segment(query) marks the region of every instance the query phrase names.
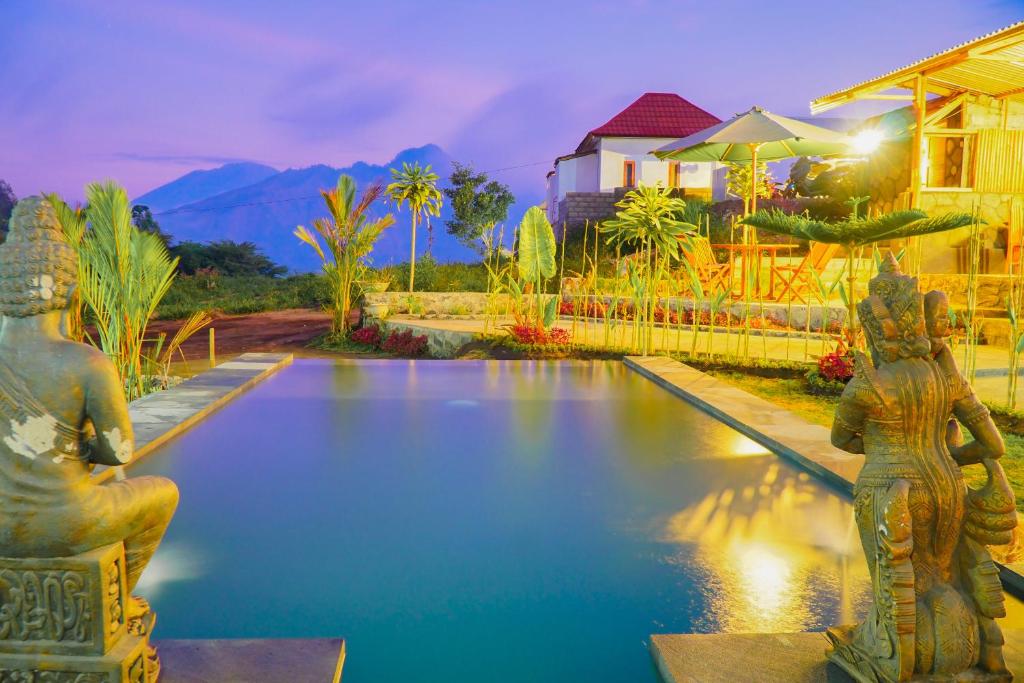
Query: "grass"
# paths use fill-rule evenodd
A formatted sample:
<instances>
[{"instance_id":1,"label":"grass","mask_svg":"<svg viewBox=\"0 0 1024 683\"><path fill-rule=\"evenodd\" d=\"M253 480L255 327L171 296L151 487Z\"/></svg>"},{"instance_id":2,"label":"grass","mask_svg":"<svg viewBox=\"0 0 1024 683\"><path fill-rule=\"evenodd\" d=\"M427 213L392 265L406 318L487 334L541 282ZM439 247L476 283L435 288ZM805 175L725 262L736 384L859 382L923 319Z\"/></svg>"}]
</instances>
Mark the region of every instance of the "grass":
<instances>
[{"instance_id":1,"label":"grass","mask_svg":"<svg viewBox=\"0 0 1024 683\"><path fill-rule=\"evenodd\" d=\"M806 391L806 381L802 379L773 379L769 380L735 371L711 369L707 373L794 413L811 423L831 427L835 408L838 403L838 397L809 395ZM1024 436L1004 431L1003 435L1007 451L1000 461L1016 494L1018 510L1024 512ZM985 483L986 474L981 465L972 465L963 469L965 479L970 486L979 487Z\"/></svg>"},{"instance_id":2,"label":"grass","mask_svg":"<svg viewBox=\"0 0 1024 683\"><path fill-rule=\"evenodd\" d=\"M328 288L324 278L319 275L307 274L281 278L273 278L262 276L178 276L157 310L156 318L165 319L184 319L198 311L229 314L244 314L295 308L322 308L329 298Z\"/></svg>"}]
</instances>

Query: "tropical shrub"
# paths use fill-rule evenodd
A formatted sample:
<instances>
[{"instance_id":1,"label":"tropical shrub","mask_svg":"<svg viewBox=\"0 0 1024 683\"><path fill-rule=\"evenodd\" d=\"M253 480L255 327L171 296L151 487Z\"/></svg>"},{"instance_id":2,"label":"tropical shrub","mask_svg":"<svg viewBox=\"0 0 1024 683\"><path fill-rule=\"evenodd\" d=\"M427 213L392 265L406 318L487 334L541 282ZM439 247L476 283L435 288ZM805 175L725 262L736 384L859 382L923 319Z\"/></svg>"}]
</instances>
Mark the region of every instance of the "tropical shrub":
<instances>
[{"instance_id":1,"label":"tropical shrub","mask_svg":"<svg viewBox=\"0 0 1024 683\"><path fill-rule=\"evenodd\" d=\"M251 242L235 242L228 240L221 240L203 244L190 241L182 242L170 247L171 254L179 258L179 271L184 274L193 275L205 271L213 271L224 276L254 276L277 277L285 274L288 269L275 263L263 253L257 245Z\"/></svg>"},{"instance_id":2,"label":"tropical shrub","mask_svg":"<svg viewBox=\"0 0 1024 683\"><path fill-rule=\"evenodd\" d=\"M367 269L366 260L383 231L395 222L391 213L376 219L370 219L368 212L372 205L384 195L384 188L379 184L374 184L365 189L357 200L355 180L343 173L334 189L321 191L330 217L314 219L313 226L327 245L326 252L313 232L302 226L297 227L293 234L312 247L320 258L332 291L332 300L329 307L332 314L332 333L342 336L349 328L349 315L352 308L355 282L360 279Z\"/></svg>"},{"instance_id":3,"label":"tropical shrub","mask_svg":"<svg viewBox=\"0 0 1024 683\"><path fill-rule=\"evenodd\" d=\"M383 338L379 325L375 324L357 329L350 333L349 339L356 343L376 348L380 348Z\"/></svg>"},{"instance_id":4,"label":"tropical shrub","mask_svg":"<svg viewBox=\"0 0 1024 683\"><path fill-rule=\"evenodd\" d=\"M552 327L549 331L529 324L523 325L519 324L508 326L509 333L515 342L524 345L552 345L563 346L571 343L571 332L561 328Z\"/></svg>"},{"instance_id":5,"label":"tropical shrub","mask_svg":"<svg viewBox=\"0 0 1024 683\"><path fill-rule=\"evenodd\" d=\"M404 357L420 357L426 354L428 343L428 339L426 335L414 335L411 329L407 329L402 331L391 333L380 345L381 350L394 355Z\"/></svg>"},{"instance_id":6,"label":"tropical shrub","mask_svg":"<svg viewBox=\"0 0 1024 683\"><path fill-rule=\"evenodd\" d=\"M542 331L551 326L556 316L557 298L551 297L546 305L542 304L542 294L546 282L557 274L556 253L556 246L553 229L541 207L534 206L527 210L519 227L518 259L517 263L519 278L524 282L532 286L534 295L533 318L536 329Z\"/></svg>"},{"instance_id":7,"label":"tropical shrub","mask_svg":"<svg viewBox=\"0 0 1024 683\"><path fill-rule=\"evenodd\" d=\"M113 362L123 380L127 398L131 400L144 394L146 389L143 368L143 349L148 324L174 279L177 263L158 236L140 230L133 224L130 204L125 190L112 182L88 184L86 192L88 202L85 214L89 228L82 231L78 245L79 263L79 289L95 323L98 339L94 342ZM58 219L72 214L61 201ZM65 231L74 230L82 226L65 226Z\"/></svg>"},{"instance_id":8,"label":"tropical shrub","mask_svg":"<svg viewBox=\"0 0 1024 683\"><path fill-rule=\"evenodd\" d=\"M854 371L854 366L853 359L851 355L841 342L836 351L824 355L819 358L817 363L818 374L823 378L830 381L837 381L845 383L853 377Z\"/></svg>"}]
</instances>

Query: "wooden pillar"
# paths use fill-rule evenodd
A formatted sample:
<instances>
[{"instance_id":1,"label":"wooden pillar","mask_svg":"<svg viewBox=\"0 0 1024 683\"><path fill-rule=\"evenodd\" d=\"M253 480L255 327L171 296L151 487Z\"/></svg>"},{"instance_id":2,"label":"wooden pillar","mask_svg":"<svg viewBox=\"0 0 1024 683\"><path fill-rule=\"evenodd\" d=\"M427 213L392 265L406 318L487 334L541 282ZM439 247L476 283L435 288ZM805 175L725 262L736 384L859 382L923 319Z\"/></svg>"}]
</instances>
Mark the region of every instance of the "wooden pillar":
<instances>
[{"instance_id":1,"label":"wooden pillar","mask_svg":"<svg viewBox=\"0 0 1024 683\"><path fill-rule=\"evenodd\" d=\"M911 208L920 208L923 183L922 176L924 172L923 165L923 155L925 140L924 131L925 125L926 101L925 76L918 74L915 79L914 92L914 102L915 126L911 152L911 183L910 188L912 195Z\"/></svg>"}]
</instances>

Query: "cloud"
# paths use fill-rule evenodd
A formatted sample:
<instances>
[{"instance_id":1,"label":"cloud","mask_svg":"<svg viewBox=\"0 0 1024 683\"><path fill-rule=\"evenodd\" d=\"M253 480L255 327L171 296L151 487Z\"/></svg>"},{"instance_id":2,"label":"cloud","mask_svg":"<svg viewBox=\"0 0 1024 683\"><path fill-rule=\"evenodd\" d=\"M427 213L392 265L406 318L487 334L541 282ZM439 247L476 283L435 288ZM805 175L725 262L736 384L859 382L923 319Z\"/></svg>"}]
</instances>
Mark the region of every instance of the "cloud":
<instances>
[{"instance_id":1,"label":"cloud","mask_svg":"<svg viewBox=\"0 0 1024 683\"><path fill-rule=\"evenodd\" d=\"M604 122L634 99L635 95L594 95L595 90L585 83L561 78L546 78L522 82L493 97L465 122L445 146L457 160L474 164L476 168L495 171L494 176L503 182L541 192L545 175L557 155L572 152L588 131Z\"/></svg>"},{"instance_id":2,"label":"cloud","mask_svg":"<svg viewBox=\"0 0 1024 683\"><path fill-rule=\"evenodd\" d=\"M369 126L398 113L402 108L405 98L402 87L390 83L386 85L366 82L355 82L345 83L329 76L321 79L292 85L287 88L288 95L270 103L269 120L282 125L293 138L307 142L313 142L336 139L350 139L362 132Z\"/></svg>"},{"instance_id":3,"label":"cloud","mask_svg":"<svg viewBox=\"0 0 1024 683\"><path fill-rule=\"evenodd\" d=\"M153 154L130 152L117 152L106 158L127 161L160 164L171 164L185 166L192 166L214 164L219 165L231 163L250 162L263 163L250 158L210 155L185 155L163 154Z\"/></svg>"}]
</instances>

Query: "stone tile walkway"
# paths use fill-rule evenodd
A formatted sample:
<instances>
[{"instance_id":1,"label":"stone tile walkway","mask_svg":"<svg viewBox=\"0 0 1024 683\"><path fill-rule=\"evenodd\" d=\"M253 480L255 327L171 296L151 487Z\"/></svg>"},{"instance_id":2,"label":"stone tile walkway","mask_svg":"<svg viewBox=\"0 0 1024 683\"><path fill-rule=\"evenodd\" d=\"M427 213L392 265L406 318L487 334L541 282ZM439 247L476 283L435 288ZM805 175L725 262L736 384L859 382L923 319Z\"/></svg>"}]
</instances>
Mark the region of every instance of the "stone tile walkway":
<instances>
[{"instance_id":1,"label":"stone tile walkway","mask_svg":"<svg viewBox=\"0 0 1024 683\"><path fill-rule=\"evenodd\" d=\"M738 333L712 332L711 347L716 354L738 354L739 344L748 344L749 358L814 362L820 354L833 350L835 342L812 338L808 345L802 336L784 337L773 330L763 337L754 330L745 342ZM493 334L503 332L502 325L512 321L508 319L492 320L488 325L481 317L445 318L421 318L417 316L395 315L387 318L386 327L398 329L410 328L417 334L427 334L430 339L431 351L441 357L450 357L463 345L486 331ZM978 376L973 386L983 400L1005 405L1007 398L1008 349L1000 347L980 346L977 352ZM622 348L630 345L631 326L624 323L607 330L603 322L589 322L577 321L573 339L583 344L602 346L609 340L611 346ZM688 328L682 330L655 328L653 341L654 351L688 352L692 346L693 332ZM702 330L697 333L696 351L702 355L707 349L708 331ZM1024 380L1017 389L1018 404L1024 407ZM556 326L572 329L572 320L562 318ZM958 363L963 363L963 350L955 349L954 355Z\"/></svg>"},{"instance_id":2,"label":"stone tile walkway","mask_svg":"<svg viewBox=\"0 0 1024 683\"><path fill-rule=\"evenodd\" d=\"M828 663L825 654L828 643L822 632L765 634L698 634L656 635L651 638L652 656L664 683L734 683L738 681L756 681L760 683L852 683L853 679L835 665ZM1024 670L1024 630L1004 629L1005 642L1004 654L1009 669L1019 674Z\"/></svg>"},{"instance_id":3,"label":"stone tile walkway","mask_svg":"<svg viewBox=\"0 0 1024 683\"><path fill-rule=\"evenodd\" d=\"M241 639L219 640L159 640L155 642L162 665L160 683L208 683L219 682L274 683L339 683L346 654L344 639L278 639L256 640Z\"/></svg>"},{"instance_id":4,"label":"stone tile walkway","mask_svg":"<svg viewBox=\"0 0 1024 683\"><path fill-rule=\"evenodd\" d=\"M191 378L168 390L147 395L132 402L129 406L136 446L133 463L146 456L162 444L190 427L249 388L292 362L293 356L287 353L247 353ZM92 474L99 483L115 477L119 468L98 466Z\"/></svg>"}]
</instances>

